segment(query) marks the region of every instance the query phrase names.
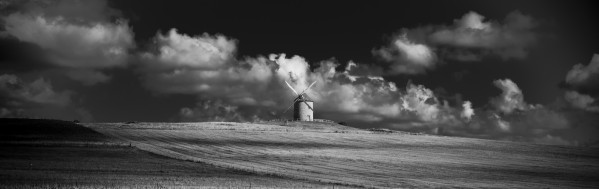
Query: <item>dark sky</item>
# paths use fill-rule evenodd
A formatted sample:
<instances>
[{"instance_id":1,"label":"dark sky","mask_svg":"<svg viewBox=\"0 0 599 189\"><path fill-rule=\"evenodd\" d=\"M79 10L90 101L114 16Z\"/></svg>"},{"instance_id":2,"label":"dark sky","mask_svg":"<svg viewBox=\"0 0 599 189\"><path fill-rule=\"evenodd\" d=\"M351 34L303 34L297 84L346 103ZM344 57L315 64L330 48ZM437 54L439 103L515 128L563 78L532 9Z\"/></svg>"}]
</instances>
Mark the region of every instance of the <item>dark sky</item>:
<instances>
[{"instance_id":1,"label":"dark sky","mask_svg":"<svg viewBox=\"0 0 599 189\"><path fill-rule=\"evenodd\" d=\"M599 38L596 34L599 30L597 25L599 16L594 5L586 1L567 2L563 1L420 1L398 2L377 1L349 2L344 3L260 1L243 2L211 1L183 1L176 4L162 1L144 1L143 6L137 1L115 1L113 5L123 12L133 26L136 40L143 42L155 35L157 31L166 31L173 27L190 34L211 33L221 33L239 40L239 56L253 56L274 53L281 53L304 56L310 63L335 57L341 64L351 60L366 64L377 61L371 53L372 49L386 44L385 38L396 33L402 28L412 28L425 25L438 24L448 24L469 11L475 11L491 20L502 20L507 13L517 10L530 15L539 20L540 24L538 31L541 37L526 59L505 61L490 59L481 60L481 64L456 62L458 68L442 67L426 75L399 77L392 77L393 82L404 83L409 79L422 83L431 88L442 87L455 92L468 90L470 82L465 85L448 83L444 78L449 77L456 70L462 69L469 70L469 77L465 77L465 83L473 78L485 77L484 88L461 93L477 102L486 101L488 97L497 92L493 86L487 84L489 80L500 77L507 77L518 81L519 86L527 92L527 100L536 103L548 103L553 101L561 92L557 86L571 66L578 63L588 63L592 54L597 52ZM532 77L532 73L543 73Z\"/></svg>"},{"instance_id":2,"label":"dark sky","mask_svg":"<svg viewBox=\"0 0 599 189\"><path fill-rule=\"evenodd\" d=\"M67 119L85 119L98 122L145 121L207 121L212 120L241 121L278 118L293 98L281 80L293 80L296 89L304 88L306 83L326 77L316 69L323 66L323 61L338 64L335 75L316 84L313 94L317 108L316 116L337 121L344 119L358 127L384 127L444 134L498 139L536 141L559 138L570 143L591 142L595 140L572 140L584 132L597 134L594 118L599 110L595 101L599 68L588 67L584 73L590 76L577 80L565 79L575 64L589 65L594 54L599 52L599 14L593 1L360 1L334 2L308 1L164 1L145 0L115 1L9 1L1 1L3 30L0 36L1 111L3 117L37 117ZM302 56L310 67L307 77L277 77L277 70L283 70L282 63L269 59L269 54L281 54ZM381 83L366 79L350 82L342 73L350 61L360 66L348 73L357 76L384 77L383 85L392 81L398 90L386 89L382 92L363 92L380 88ZM420 85L433 93L432 100L403 106L422 91L410 95L410 88ZM209 54L215 51L192 49L176 49L177 45L198 39L202 45L213 45L223 54ZM273 75L266 80L254 79L265 74L244 73L255 66L254 62L264 62ZM340 100L359 100L352 104L329 102L333 94L354 94ZM543 123L534 120L555 120L563 124L535 133ZM471 102L475 117L463 116L465 100ZM171 59L165 58L164 47L173 47L176 52ZM188 36L179 41L169 38L170 29L176 29L175 36ZM502 120L510 124L507 131L497 131ZM481 25L459 24L471 17ZM340 92L342 84L350 87L349 92ZM515 89L499 79L517 85ZM224 43L218 43L219 36L224 38ZM408 44L404 50L399 44ZM390 110L381 110L389 105Z\"/></svg>"}]
</instances>

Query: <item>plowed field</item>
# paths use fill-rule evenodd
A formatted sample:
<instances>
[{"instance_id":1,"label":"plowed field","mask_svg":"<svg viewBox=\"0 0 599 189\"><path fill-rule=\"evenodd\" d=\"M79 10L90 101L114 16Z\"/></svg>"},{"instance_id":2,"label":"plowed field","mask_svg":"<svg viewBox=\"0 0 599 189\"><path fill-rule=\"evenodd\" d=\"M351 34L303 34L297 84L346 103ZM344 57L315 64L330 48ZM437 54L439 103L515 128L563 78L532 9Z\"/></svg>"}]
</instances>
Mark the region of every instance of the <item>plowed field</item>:
<instances>
[{"instance_id":1,"label":"plowed field","mask_svg":"<svg viewBox=\"0 0 599 189\"><path fill-rule=\"evenodd\" d=\"M599 188L599 151L595 148L581 148L465 138L422 135L414 135L406 133L381 133L342 127L314 126L287 126L241 123L141 123L127 124L115 123L113 124L87 124L87 126L99 132L119 139L143 150L173 158L206 163L214 165L259 173L354 186L391 188L402 187L415 188L430 187L492 187L515 188Z\"/></svg>"}]
</instances>

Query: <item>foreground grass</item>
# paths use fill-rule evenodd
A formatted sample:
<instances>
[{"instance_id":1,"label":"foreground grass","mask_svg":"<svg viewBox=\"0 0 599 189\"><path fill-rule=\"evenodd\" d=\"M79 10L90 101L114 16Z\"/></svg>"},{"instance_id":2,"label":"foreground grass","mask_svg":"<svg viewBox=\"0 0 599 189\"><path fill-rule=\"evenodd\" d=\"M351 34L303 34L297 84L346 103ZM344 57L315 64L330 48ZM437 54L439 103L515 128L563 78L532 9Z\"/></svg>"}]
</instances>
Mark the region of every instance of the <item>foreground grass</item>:
<instances>
[{"instance_id":1,"label":"foreground grass","mask_svg":"<svg viewBox=\"0 0 599 189\"><path fill-rule=\"evenodd\" d=\"M326 185L313 182L305 182L248 173L243 171L221 168L205 164L177 160L163 157L133 148L106 146L82 147L56 146L52 147L44 146L11 146L0 146L0 188L192 188L196 187L233 188L247 188L251 186L255 188L315 188L326 187Z\"/></svg>"},{"instance_id":2,"label":"foreground grass","mask_svg":"<svg viewBox=\"0 0 599 189\"><path fill-rule=\"evenodd\" d=\"M13 120L0 119L0 136L5 137L0 140L0 188L334 188L340 187L312 181L299 180L253 173L235 169L220 167L199 162L183 161L154 154L131 147L127 142L108 137L90 129L69 122L50 120Z\"/></svg>"},{"instance_id":3,"label":"foreground grass","mask_svg":"<svg viewBox=\"0 0 599 189\"><path fill-rule=\"evenodd\" d=\"M136 123L134 124L87 124L87 126L107 135L126 141L139 148L154 153L178 159L204 163L257 173L329 183L338 183L350 186L405 188L444 187L489 187L514 188L599 188L599 153L596 149L530 144L476 139L402 134L378 134L367 131L346 128L287 126L233 123L184 123L180 124L166 123Z\"/></svg>"}]
</instances>

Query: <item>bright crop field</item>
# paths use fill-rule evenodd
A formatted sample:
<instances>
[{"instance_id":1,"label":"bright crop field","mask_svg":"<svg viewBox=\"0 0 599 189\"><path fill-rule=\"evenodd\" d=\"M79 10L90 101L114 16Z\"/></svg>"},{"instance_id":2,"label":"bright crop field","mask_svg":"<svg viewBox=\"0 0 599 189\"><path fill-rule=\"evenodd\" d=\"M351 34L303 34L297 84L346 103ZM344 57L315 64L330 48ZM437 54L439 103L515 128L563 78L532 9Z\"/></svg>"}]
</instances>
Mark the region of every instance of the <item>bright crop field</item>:
<instances>
[{"instance_id":1,"label":"bright crop field","mask_svg":"<svg viewBox=\"0 0 599 189\"><path fill-rule=\"evenodd\" d=\"M599 188L599 150L595 148L586 148L542 145L466 138L419 135L404 133L378 133L339 126L334 127L322 125L311 126L293 125L288 126L242 123L135 123L131 124L113 123L98 124L86 124L86 126L106 135L116 138L146 151L173 158L204 163L253 172L330 183L377 188L470 187L533 188Z\"/></svg>"}]
</instances>

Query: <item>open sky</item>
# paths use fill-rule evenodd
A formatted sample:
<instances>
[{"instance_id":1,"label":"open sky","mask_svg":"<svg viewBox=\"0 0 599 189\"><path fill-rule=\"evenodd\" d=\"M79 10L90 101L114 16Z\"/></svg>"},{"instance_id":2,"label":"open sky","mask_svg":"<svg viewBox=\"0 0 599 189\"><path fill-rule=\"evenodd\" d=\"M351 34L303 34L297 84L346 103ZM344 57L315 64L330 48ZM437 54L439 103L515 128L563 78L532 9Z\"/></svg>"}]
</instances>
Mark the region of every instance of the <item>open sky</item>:
<instances>
[{"instance_id":1,"label":"open sky","mask_svg":"<svg viewBox=\"0 0 599 189\"><path fill-rule=\"evenodd\" d=\"M596 143L599 135L599 55L599 11L592 1L370 1L332 2L310 1L164 1L144 0L116 1L92 0L86 1L64 0L0 0L0 117L25 117L106 122L141 121L249 121L291 118L291 112L282 114L295 97L283 81L288 81L297 90L304 90L312 81L317 83L306 93L314 101L315 118L328 119L362 128L377 127L446 135L555 144L584 145Z\"/></svg>"}]
</instances>

